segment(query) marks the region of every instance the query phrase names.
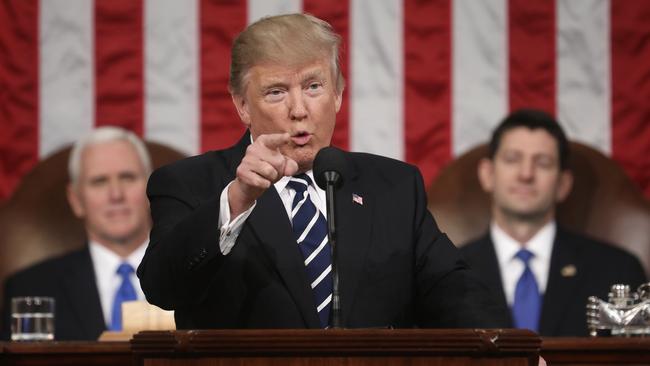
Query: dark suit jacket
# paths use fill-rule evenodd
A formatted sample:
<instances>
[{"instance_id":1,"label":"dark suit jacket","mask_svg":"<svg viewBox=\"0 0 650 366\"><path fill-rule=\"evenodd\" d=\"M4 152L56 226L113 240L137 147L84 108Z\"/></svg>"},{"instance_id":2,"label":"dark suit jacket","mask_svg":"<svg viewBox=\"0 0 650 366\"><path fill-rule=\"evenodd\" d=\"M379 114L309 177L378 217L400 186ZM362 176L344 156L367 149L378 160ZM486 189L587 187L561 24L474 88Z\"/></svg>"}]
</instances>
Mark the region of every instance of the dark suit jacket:
<instances>
[{"instance_id":1,"label":"dark suit jacket","mask_svg":"<svg viewBox=\"0 0 650 366\"><path fill-rule=\"evenodd\" d=\"M149 246L138 272L147 300L165 309L175 309L177 328L320 328L312 293L306 278L303 259L292 233L291 224L277 191L272 187L258 199L257 205L246 222L231 252L224 256L219 249L219 197L224 187L235 178L235 170L241 161L250 138L247 133L235 147L186 159L155 171L149 180L148 191L154 225ZM503 325L483 289L477 286L456 248L437 227L427 208L422 179L417 168L401 162L368 154L346 153L349 169L345 184L337 194L338 230L338 247L343 323L345 327L483 327ZM363 205L352 201L352 193L363 197Z\"/></svg>"},{"instance_id":2,"label":"dark suit jacket","mask_svg":"<svg viewBox=\"0 0 650 366\"><path fill-rule=\"evenodd\" d=\"M643 269L638 259L632 255L614 246L602 243L590 238L572 233L558 227L552 250L548 281L543 299L539 333L543 336L587 336L586 313L587 298L594 295L606 301L610 286L617 283L628 284L634 292L638 285L647 281ZM499 295L499 300L502 309L507 307L501 276L495 249L489 234L462 247L461 251L470 265L495 293ZM510 319L508 327L512 327L512 319L509 311L504 315ZM571 275L570 271L562 270L574 266L575 274Z\"/></svg>"},{"instance_id":3,"label":"dark suit jacket","mask_svg":"<svg viewBox=\"0 0 650 366\"><path fill-rule=\"evenodd\" d=\"M2 339L10 339L11 303L11 298L18 296L49 296L55 298L55 340L96 340L105 329L105 323L100 303L93 266L88 247L72 252L59 257L47 260L17 273L8 278L5 284L4 300L2 318Z\"/></svg>"}]
</instances>

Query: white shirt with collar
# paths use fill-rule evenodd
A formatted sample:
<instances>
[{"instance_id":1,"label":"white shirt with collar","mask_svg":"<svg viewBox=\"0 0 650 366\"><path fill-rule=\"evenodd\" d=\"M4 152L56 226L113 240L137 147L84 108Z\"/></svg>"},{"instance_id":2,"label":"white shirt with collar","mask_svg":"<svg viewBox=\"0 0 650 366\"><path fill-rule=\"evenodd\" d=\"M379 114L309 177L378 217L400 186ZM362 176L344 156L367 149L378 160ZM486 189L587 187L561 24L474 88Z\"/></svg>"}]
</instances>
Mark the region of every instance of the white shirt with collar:
<instances>
[{"instance_id":1,"label":"white shirt with collar","mask_svg":"<svg viewBox=\"0 0 650 366\"><path fill-rule=\"evenodd\" d=\"M523 262L514 256L520 249L524 248L532 252L534 256L530 260L530 266L537 282L540 294L544 294L546 289L550 266L551 255L554 241L557 229L556 223L552 221L543 226L528 242L521 244L510 236L493 221L490 227L490 233L495 249L501 275L502 283L508 305L511 307L514 301L514 296L516 285L524 270L525 266Z\"/></svg>"},{"instance_id":2,"label":"white shirt with collar","mask_svg":"<svg viewBox=\"0 0 650 366\"><path fill-rule=\"evenodd\" d=\"M121 257L101 244L91 241L89 247L94 269L96 282L105 323L109 328L112 321L112 308L115 294L122 282L121 276L117 274L117 270L120 264L126 261L134 268L134 272L130 275L130 279L135 289L138 300L144 300L145 298L135 271L144 257L148 240L125 259Z\"/></svg>"},{"instance_id":3,"label":"white shirt with collar","mask_svg":"<svg viewBox=\"0 0 650 366\"><path fill-rule=\"evenodd\" d=\"M223 189L220 198L220 211L218 227L220 228L219 246L223 255L227 255L232 249L245 221L256 206L256 202L246 211L237 216L234 220L230 221L230 209L228 199L228 189L232 182ZM274 186L280 197L285 208L288 218L291 219L291 212L295 190L286 187L291 177L284 176L274 184ZM313 175L313 170L305 172L311 179L312 181L308 188L309 196L314 204L326 218L327 217L326 208L326 192L316 185Z\"/></svg>"}]
</instances>

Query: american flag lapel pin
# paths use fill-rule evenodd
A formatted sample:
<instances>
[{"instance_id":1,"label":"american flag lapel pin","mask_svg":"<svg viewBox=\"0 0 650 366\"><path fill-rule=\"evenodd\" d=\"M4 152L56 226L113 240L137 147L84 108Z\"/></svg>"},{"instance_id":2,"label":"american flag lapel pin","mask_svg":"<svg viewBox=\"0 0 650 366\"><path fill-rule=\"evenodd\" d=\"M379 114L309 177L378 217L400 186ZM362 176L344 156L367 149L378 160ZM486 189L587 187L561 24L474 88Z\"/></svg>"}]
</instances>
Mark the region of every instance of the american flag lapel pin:
<instances>
[{"instance_id":1,"label":"american flag lapel pin","mask_svg":"<svg viewBox=\"0 0 650 366\"><path fill-rule=\"evenodd\" d=\"M353 193L352 196L352 201L357 204L362 205L363 205L363 197L355 193Z\"/></svg>"}]
</instances>

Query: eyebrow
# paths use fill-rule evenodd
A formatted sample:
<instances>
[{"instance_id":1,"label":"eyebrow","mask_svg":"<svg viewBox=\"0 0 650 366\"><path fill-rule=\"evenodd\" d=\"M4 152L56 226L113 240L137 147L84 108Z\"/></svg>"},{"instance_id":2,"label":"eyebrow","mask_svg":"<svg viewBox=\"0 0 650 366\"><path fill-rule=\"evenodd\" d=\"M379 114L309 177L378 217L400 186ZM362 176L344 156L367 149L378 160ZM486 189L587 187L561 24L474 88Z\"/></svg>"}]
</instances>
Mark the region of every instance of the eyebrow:
<instances>
[{"instance_id":1,"label":"eyebrow","mask_svg":"<svg viewBox=\"0 0 650 366\"><path fill-rule=\"evenodd\" d=\"M303 75L300 79L300 83L302 84L307 81L318 79L322 78L323 72L322 70L310 70ZM263 91L277 87L286 87L287 83L283 81L279 80L270 80L269 82L260 86L260 91Z\"/></svg>"}]
</instances>

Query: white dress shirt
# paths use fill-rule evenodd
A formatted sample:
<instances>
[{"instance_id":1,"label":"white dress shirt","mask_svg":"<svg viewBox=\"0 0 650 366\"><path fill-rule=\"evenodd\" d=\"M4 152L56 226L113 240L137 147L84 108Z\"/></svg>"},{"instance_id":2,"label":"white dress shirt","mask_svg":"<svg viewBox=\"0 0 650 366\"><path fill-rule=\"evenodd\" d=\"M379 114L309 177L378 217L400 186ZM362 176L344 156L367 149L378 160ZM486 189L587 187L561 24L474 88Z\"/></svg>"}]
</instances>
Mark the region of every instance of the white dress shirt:
<instances>
[{"instance_id":1,"label":"white dress shirt","mask_svg":"<svg viewBox=\"0 0 650 366\"><path fill-rule=\"evenodd\" d=\"M501 275L503 287L508 305L512 306L514 299L515 287L525 268L524 262L514 256L520 249L524 248L532 252L534 256L529 261L530 267L536 279L540 294L544 294L547 284L553 243L556 233L556 223L552 221L543 226L528 242L522 244L511 237L494 222L490 225L490 235L495 248Z\"/></svg>"},{"instance_id":2,"label":"white dress shirt","mask_svg":"<svg viewBox=\"0 0 650 366\"><path fill-rule=\"evenodd\" d=\"M148 240L125 259L121 257L101 244L91 241L89 247L94 269L96 282L103 314L106 325L110 327L112 320L112 308L115 295L122 282L122 277L117 272L119 265L124 262L128 262L134 268L134 272L130 275L130 279L135 289L138 300L144 300L145 297L135 272L145 254Z\"/></svg>"},{"instance_id":3,"label":"white dress shirt","mask_svg":"<svg viewBox=\"0 0 650 366\"><path fill-rule=\"evenodd\" d=\"M220 230L219 246L223 255L227 255L231 250L242 228L244 223L256 205L256 202L246 211L237 216L234 220L230 221L230 209L228 199L228 189L232 183L231 181L223 190L220 197L220 212L218 226ZM280 197L285 208L288 218L291 219L291 212L295 190L286 187L291 177L285 176L275 183L274 186ZM315 184L312 170L305 172L311 179L313 183L308 186L309 196L316 207L327 217L326 208L326 193Z\"/></svg>"}]
</instances>

